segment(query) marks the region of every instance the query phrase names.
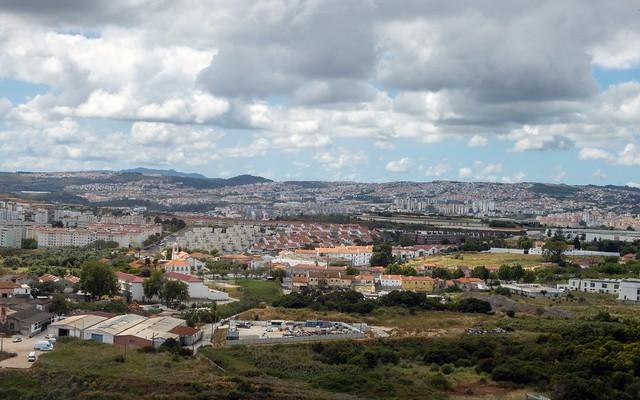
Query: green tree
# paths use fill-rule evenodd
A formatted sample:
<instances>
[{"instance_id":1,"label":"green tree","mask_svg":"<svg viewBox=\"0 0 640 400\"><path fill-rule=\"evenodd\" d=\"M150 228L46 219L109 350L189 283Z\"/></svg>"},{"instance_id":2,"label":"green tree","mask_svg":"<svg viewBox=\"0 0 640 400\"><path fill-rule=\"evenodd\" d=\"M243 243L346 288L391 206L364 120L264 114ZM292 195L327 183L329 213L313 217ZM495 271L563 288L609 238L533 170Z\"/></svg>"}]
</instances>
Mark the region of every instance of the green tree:
<instances>
[{"instance_id":1,"label":"green tree","mask_svg":"<svg viewBox=\"0 0 640 400\"><path fill-rule=\"evenodd\" d=\"M523 282L526 283L534 283L536 280L536 276L535 272L531 271L526 271L523 277Z\"/></svg>"},{"instance_id":2,"label":"green tree","mask_svg":"<svg viewBox=\"0 0 640 400\"><path fill-rule=\"evenodd\" d=\"M580 250L582 246L578 235L574 239L573 244L575 249Z\"/></svg>"},{"instance_id":3,"label":"green tree","mask_svg":"<svg viewBox=\"0 0 640 400\"><path fill-rule=\"evenodd\" d=\"M97 261L89 261L84 264L80 273L80 288L83 292L91 294L94 297L101 297L107 295L113 295L118 293L118 282L114 273L110 267Z\"/></svg>"},{"instance_id":4,"label":"green tree","mask_svg":"<svg viewBox=\"0 0 640 400\"><path fill-rule=\"evenodd\" d=\"M527 251L532 248L533 244L532 240L529 238L525 236L521 236L518 240L517 244L518 248L523 249Z\"/></svg>"},{"instance_id":5,"label":"green tree","mask_svg":"<svg viewBox=\"0 0 640 400\"><path fill-rule=\"evenodd\" d=\"M159 271L152 271L151 276L143 281L143 290L145 298L151 299L155 296L159 296L162 290L164 283L164 279L163 274Z\"/></svg>"},{"instance_id":6,"label":"green tree","mask_svg":"<svg viewBox=\"0 0 640 400\"><path fill-rule=\"evenodd\" d=\"M481 279L485 281L489 279L490 273L488 269L484 266L476 266L472 271L471 275L472 277Z\"/></svg>"},{"instance_id":7,"label":"green tree","mask_svg":"<svg viewBox=\"0 0 640 400\"><path fill-rule=\"evenodd\" d=\"M51 312L55 313L59 315L66 314L69 308L69 305L66 299L63 294L59 293L57 293L53 298L51 306Z\"/></svg>"},{"instance_id":8,"label":"green tree","mask_svg":"<svg viewBox=\"0 0 640 400\"><path fill-rule=\"evenodd\" d=\"M359 270L352 266L348 266L345 272L348 275L357 275L359 274Z\"/></svg>"},{"instance_id":9,"label":"green tree","mask_svg":"<svg viewBox=\"0 0 640 400\"><path fill-rule=\"evenodd\" d=\"M188 285L182 281L172 280L167 280L164 284L161 291L160 296L164 300L165 304L169 305L178 302L180 303L187 300L189 297Z\"/></svg>"},{"instance_id":10,"label":"green tree","mask_svg":"<svg viewBox=\"0 0 640 400\"><path fill-rule=\"evenodd\" d=\"M543 260L558 263L562 262L564 259L564 254L568 247L566 243L562 240L551 239L546 242L543 247Z\"/></svg>"},{"instance_id":11,"label":"green tree","mask_svg":"<svg viewBox=\"0 0 640 400\"><path fill-rule=\"evenodd\" d=\"M21 248L24 249L37 249L38 247L38 243L36 239L30 238L25 238L21 240Z\"/></svg>"},{"instance_id":12,"label":"green tree","mask_svg":"<svg viewBox=\"0 0 640 400\"><path fill-rule=\"evenodd\" d=\"M520 265L515 265L511 267L511 279L515 281L520 281L524 278L525 274L525 272L522 266Z\"/></svg>"},{"instance_id":13,"label":"green tree","mask_svg":"<svg viewBox=\"0 0 640 400\"><path fill-rule=\"evenodd\" d=\"M391 245L384 243L380 243L382 244L374 245L373 250L372 256L370 260L370 266L382 266L386 267L388 265L393 262L392 247Z\"/></svg>"},{"instance_id":14,"label":"green tree","mask_svg":"<svg viewBox=\"0 0 640 400\"><path fill-rule=\"evenodd\" d=\"M506 265L502 265L499 269L497 274L499 279L503 281L509 281L513 280L512 275L512 269L510 266Z\"/></svg>"}]
</instances>

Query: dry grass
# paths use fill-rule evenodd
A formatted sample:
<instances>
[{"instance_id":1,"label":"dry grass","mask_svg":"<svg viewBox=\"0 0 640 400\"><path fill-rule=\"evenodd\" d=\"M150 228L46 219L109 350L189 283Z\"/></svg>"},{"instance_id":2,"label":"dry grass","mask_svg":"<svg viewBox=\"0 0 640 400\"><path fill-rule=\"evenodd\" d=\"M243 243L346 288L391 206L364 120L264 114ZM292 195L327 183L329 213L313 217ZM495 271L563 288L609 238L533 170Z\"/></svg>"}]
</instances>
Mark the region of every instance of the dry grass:
<instances>
[{"instance_id":1,"label":"dry grass","mask_svg":"<svg viewBox=\"0 0 640 400\"><path fill-rule=\"evenodd\" d=\"M542 264L543 260L541 256L533 255L509 254L498 254L470 252L465 252L452 255L439 255L426 257L410 262L409 265L420 265L426 263L432 263L443 268L450 268L467 267L472 268L478 266L499 266L505 264L511 265L514 264L519 264L526 268L531 268L536 267Z\"/></svg>"}]
</instances>

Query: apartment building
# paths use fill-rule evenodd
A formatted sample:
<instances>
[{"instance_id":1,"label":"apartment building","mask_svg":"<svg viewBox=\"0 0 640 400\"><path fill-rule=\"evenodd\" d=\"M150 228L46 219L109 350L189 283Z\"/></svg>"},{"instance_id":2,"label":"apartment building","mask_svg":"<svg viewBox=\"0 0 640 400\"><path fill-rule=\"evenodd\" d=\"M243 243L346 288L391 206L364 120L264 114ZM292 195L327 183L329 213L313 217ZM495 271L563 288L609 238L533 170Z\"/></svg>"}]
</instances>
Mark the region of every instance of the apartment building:
<instances>
[{"instance_id":1,"label":"apartment building","mask_svg":"<svg viewBox=\"0 0 640 400\"><path fill-rule=\"evenodd\" d=\"M628 302L640 302L640 280L636 279L625 279L621 280L619 288L618 299L619 301Z\"/></svg>"},{"instance_id":2,"label":"apartment building","mask_svg":"<svg viewBox=\"0 0 640 400\"><path fill-rule=\"evenodd\" d=\"M571 290L594 293L618 294L620 291L620 287L621 279L587 279L571 278L568 283L567 288Z\"/></svg>"},{"instance_id":3,"label":"apartment building","mask_svg":"<svg viewBox=\"0 0 640 400\"><path fill-rule=\"evenodd\" d=\"M226 227L195 227L185 232L177 238L177 243L181 248L196 249L201 249L209 251L215 249L221 252L243 252L256 243L265 233L264 228L258 225L253 225L237 224Z\"/></svg>"},{"instance_id":4,"label":"apartment building","mask_svg":"<svg viewBox=\"0 0 640 400\"><path fill-rule=\"evenodd\" d=\"M329 260L345 260L350 262L354 266L368 265L373 253L373 246L339 246L337 247L322 247L315 249L316 255L319 257Z\"/></svg>"},{"instance_id":5,"label":"apartment building","mask_svg":"<svg viewBox=\"0 0 640 400\"><path fill-rule=\"evenodd\" d=\"M33 227L28 229L26 236L37 240L38 246L42 248L72 246L85 246L98 240L111 241L115 242L122 247L127 247L134 244L140 244L150 236L161 233L161 226L153 224L135 225L109 224L91 224L84 228L63 228L41 227Z\"/></svg>"}]
</instances>

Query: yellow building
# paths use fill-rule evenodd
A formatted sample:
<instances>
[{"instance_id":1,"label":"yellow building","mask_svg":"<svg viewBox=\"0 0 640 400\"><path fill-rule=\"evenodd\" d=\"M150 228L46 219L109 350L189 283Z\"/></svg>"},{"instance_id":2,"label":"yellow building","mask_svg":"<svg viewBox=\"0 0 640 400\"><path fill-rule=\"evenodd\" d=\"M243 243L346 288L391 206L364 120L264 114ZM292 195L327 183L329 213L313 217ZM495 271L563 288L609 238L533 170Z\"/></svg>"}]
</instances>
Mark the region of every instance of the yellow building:
<instances>
[{"instance_id":1,"label":"yellow building","mask_svg":"<svg viewBox=\"0 0 640 400\"><path fill-rule=\"evenodd\" d=\"M401 289L403 290L421 292L432 292L434 287L434 280L428 277L406 276L402 276Z\"/></svg>"}]
</instances>

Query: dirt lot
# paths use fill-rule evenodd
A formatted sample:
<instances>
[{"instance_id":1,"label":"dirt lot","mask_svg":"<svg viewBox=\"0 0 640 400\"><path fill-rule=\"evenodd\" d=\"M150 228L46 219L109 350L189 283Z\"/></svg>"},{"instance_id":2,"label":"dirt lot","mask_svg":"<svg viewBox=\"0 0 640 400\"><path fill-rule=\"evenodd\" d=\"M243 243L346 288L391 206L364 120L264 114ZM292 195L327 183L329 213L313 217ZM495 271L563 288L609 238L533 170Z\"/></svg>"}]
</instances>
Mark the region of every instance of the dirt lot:
<instances>
[{"instance_id":1,"label":"dirt lot","mask_svg":"<svg viewBox=\"0 0 640 400\"><path fill-rule=\"evenodd\" d=\"M32 362L28 362L27 359L28 354L32 351L35 344L38 341L44 340L45 333L44 332L36 336L29 338L18 335L14 335L22 337L22 342L16 343L11 342L12 337L5 337L3 343L3 350L6 352L13 352L19 354L15 357L13 357L0 362L0 368L30 368L33 364ZM35 351L37 358L42 352L40 351Z\"/></svg>"}]
</instances>

